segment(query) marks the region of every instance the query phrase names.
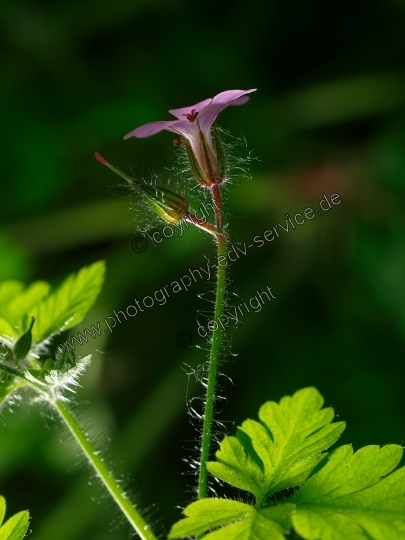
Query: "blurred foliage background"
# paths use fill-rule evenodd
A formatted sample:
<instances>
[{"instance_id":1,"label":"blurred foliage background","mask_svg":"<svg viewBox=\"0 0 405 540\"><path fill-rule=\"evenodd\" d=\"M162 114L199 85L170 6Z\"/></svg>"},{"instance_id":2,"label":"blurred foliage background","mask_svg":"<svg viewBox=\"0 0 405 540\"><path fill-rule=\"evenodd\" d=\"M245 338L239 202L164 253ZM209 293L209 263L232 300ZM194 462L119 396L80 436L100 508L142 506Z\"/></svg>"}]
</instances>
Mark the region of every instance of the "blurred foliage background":
<instances>
[{"instance_id":1,"label":"blurred foliage background","mask_svg":"<svg viewBox=\"0 0 405 540\"><path fill-rule=\"evenodd\" d=\"M222 112L218 124L238 136L244 133L253 156L250 180L229 183L227 193L232 241L248 242L289 215L318 205L323 195L340 194L342 204L235 262L230 269L230 302L236 294L246 300L269 285L277 298L257 313L246 315L236 330L229 330L230 342L222 370L233 380L221 379L225 400L218 403L218 415L227 433L248 416L254 417L261 403L314 384L349 426L341 440L355 445L401 443L405 441L405 249L405 0L310 1L284 2L277 0L188 2L184 0L68 0L58 3L47 0L3 0L0 6L2 163L0 278L59 282L66 274L103 257L108 263L107 281L100 298L81 326L82 330L162 287L213 257L214 245L201 233L190 230L136 255L130 245L141 225L135 202L114 186L116 179L92 157L95 150L123 170L148 179L155 174L169 178L175 162L171 134L165 132L148 139L122 141L123 134L148 121L169 119L168 109L192 104L227 89L258 87L248 104ZM77 396L77 410L127 485L129 491L164 533L190 499L196 482L187 459L198 457L193 449L199 431L186 410L202 392L188 374L206 359L205 342L197 334L197 312L210 307L199 295L210 290L212 285L199 283L169 299L165 306L156 306L79 349L81 354L93 352L93 363ZM2 412L0 430L0 492L7 497L10 513L29 507L33 540L126 539L131 533L108 498L83 464L73 443L48 412L26 402ZM176 335L184 329L193 335L193 346L183 349L176 344Z\"/></svg>"}]
</instances>

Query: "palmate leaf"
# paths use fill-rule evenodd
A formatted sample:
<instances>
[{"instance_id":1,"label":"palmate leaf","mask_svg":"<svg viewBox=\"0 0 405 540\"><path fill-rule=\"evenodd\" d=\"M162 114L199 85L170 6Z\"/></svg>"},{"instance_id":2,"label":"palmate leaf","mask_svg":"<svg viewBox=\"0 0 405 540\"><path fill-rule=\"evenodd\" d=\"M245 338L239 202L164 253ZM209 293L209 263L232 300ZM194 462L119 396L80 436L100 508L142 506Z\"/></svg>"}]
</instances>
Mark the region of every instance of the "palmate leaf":
<instances>
[{"instance_id":1,"label":"palmate leaf","mask_svg":"<svg viewBox=\"0 0 405 540\"><path fill-rule=\"evenodd\" d=\"M354 454L351 445L344 445L326 456L296 494L281 502L262 509L258 509L240 502L223 499L207 499L190 504L183 512L187 517L174 525L168 538L184 538L220 527L203 537L208 540L279 540L287 538L283 535L293 528L304 540L405 540L405 466L389 474L398 464L402 456L402 448L397 445L388 445L384 447L366 446Z\"/></svg>"},{"instance_id":2,"label":"palmate leaf","mask_svg":"<svg viewBox=\"0 0 405 540\"><path fill-rule=\"evenodd\" d=\"M285 540L282 516L266 509L258 510L251 506L237 501L211 498L198 501L189 505L183 512L187 517L174 525L169 534L168 539L186 538L199 534L216 527L220 528L204 536L205 540ZM280 518L274 521L273 517Z\"/></svg>"},{"instance_id":3,"label":"palmate leaf","mask_svg":"<svg viewBox=\"0 0 405 540\"><path fill-rule=\"evenodd\" d=\"M22 511L8 519L0 528L0 540L22 540L25 536L28 528L29 520L29 515L28 511ZM4 497L0 497L0 526L3 521L6 509L6 505Z\"/></svg>"},{"instance_id":4,"label":"palmate leaf","mask_svg":"<svg viewBox=\"0 0 405 540\"><path fill-rule=\"evenodd\" d=\"M310 477L296 494L285 501L296 507L291 515L293 527L301 537L307 540L405 540L405 466L383 478L396 467L402 456L402 447L395 445L388 445L384 447L368 446L361 449L354 454L350 444L334 450L321 464L319 470Z\"/></svg>"},{"instance_id":5,"label":"palmate leaf","mask_svg":"<svg viewBox=\"0 0 405 540\"><path fill-rule=\"evenodd\" d=\"M223 461L209 464L209 469L219 477L235 486L254 493L257 498L255 507L236 501L224 499L205 499L189 505L183 512L186 518L173 525L169 538L183 538L208 532L204 539L211 540L281 540L293 530L305 540L405 540L405 466L392 472L401 460L403 447L393 444L383 447L367 446L354 453L350 445L343 446L326 455L319 453L336 439L343 428L342 423L329 425L334 413L327 409L321 410L323 400L314 388L306 388L280 401L280 405L269 401L259 410L260 423L249 421L243 423L237 437L226 437L217 455ZM289 485L296 485L299 478L302 484L298 491L288 498L266 505L266 496L280 491ZM271 478L268 471L274 471Z\"/></svg>"},{"instance_id":6,"label":"palmate leaf","mask_svg":"<svg viewBox=\"0 0 405 540\"><path fill-rule=\"evenodd\" d=\"M302 484L313 469L322 458L322 452L336 441L345 427L344 421L331 424L335 412L330 408L322 409L323 398L314 387L301 389L293 395L283 397L279 404L269 401L260 408L259 415L260 422L247 419L238 430L236 437L225 437L217 454L217 462L209 462L206 467L216 477L238 488L253 493L259 505L272 494L286 488Z\"/></svg>"}]
</instances>

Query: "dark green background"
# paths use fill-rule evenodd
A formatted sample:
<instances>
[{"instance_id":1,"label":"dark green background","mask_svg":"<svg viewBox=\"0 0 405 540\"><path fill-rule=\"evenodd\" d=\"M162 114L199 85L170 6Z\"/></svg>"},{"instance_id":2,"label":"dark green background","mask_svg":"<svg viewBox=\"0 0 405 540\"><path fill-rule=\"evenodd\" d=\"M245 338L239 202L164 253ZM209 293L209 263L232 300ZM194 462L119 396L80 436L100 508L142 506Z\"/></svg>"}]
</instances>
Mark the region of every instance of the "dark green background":
<instances>
[{"instance_id":1,"label":"dark green background","mask_svg":"<svg viewBox=\"0 0 405 540\"><path fill-rule=\"evenodd\" d=\"M283 2L279 0L188 2L184 0L29 1L3 0L0 7L1 176L2 180L0 255L0 279L47 279L56 284L69 272L102 258L107 260L107 281L100 298L81 326L82 330L185 274L188 269L200 266L215 253L211 240L197 231L189 231L181 238L171 238L139 255L131 250L131 241L143 226L136 202L114 186L115 176L92 158L95 151L134 176L150 179L154 173L177 186L170 169L175 163L171 134L165 132L146 140L122 140L123 135L146 121L169 119L168 109L189 105L228 89L258 87L247 105L223 111L218 124L238 136L244 133L253 157L250 180L230 182L226 190L232 241L247 242L293 212L316 207L324 194L339 193L342 204L232 264L229 276L230 303L235 302L234 292L246 300L270 284L277 298L259 313L247 315L237 329L231 331L222 371L233 380L220 379L226 400L218 403L219 433L229 432L248 416L254 417L262 401L279 398L307 385L315 385L349 426L341 440L355 445L403 443L405 438L405 278L405 47L405 0L309 1ZM181 292L161 307L154 307L80 349L82 354L93 352L93 363L78 394L78 413L128 486L128 490L164 532L180 514L179 508L192 499L195 480L185 459L196 459L197 424L187 415L187 406L199 408L200 389L187 374L206 359L205 341L197 335L196 311L210 309L210 304L196 296L212 289L210 285L195 284L188 293ZM103 494L62 427L54 423L51 412L27 401L2 412L0 430L0 490L8 499L10 512L30 508L33 540L127 539L129 530L106 495L98 505L90 500ZM176 335L184 329L194 336L192 348L177 346Z\"/></svg>"}]
</instances>

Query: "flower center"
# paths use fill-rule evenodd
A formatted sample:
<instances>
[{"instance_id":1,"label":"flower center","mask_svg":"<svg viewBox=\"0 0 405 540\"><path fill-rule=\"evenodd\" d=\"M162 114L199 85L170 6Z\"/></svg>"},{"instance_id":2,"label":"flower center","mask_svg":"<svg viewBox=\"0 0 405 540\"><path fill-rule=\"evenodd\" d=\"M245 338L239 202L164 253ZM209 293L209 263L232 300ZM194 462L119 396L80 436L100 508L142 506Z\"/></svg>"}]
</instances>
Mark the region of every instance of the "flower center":
<instances>
[{"instance_id":1,"label":"flower center","mask_svg":"<svg viewBox=\"0 0 405 540\"><path fill-rule=\"evenodd\" d=\"M196 119L199 113L194 109L192 109L191 113L186 114L182 114L191 122L194 122Z\"/></svg>"}]
</instances>

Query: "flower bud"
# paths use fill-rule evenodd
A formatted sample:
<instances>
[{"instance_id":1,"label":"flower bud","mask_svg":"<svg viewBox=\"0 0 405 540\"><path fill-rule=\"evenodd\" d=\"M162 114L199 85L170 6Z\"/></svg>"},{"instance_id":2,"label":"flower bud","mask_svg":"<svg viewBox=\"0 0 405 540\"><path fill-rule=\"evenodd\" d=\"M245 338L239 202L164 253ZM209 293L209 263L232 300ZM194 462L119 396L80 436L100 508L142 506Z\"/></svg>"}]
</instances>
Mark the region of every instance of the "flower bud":
<instances>
[{"instance_id":1,"label":"flower bud","mask_svg":"<svg viewBox=\"0 0 405 540\"><path fill-rule=\"evenodd\" d=\"M167 189L160 186L138 182L107 162L97 151L94 155L98 161L112 170L127 182L131 186L142 191L146 199L160 217L169 223L178 224L183 217L189 212L189 204L183 197Z\"/></svg>"},{"instance_id":2,"label":"flower bud","mask_svg":"<svg viewBox=\"0 0 405 540\"><path fill-rule=\"evenodd\" d=\"M27 332L25 333L19 338L14 347L14 354L17 360L21 360L25 358L28 354L31 348L32 342L32 328L35 322L35 317L32 317L30 326Z\"/></svg>"},{"instance_id":3,"label":"flower bud","mask_svg":"<svg viewBox=\"0 0 405 540\"><path fill-rule=\"evenodd\" d=\"M174 224L178 224L183 217L189 212L189 205L186 199L179 195L163 187L155 185L140 183L136 183L136 185L144 194L147 200L161 218L170 223Z\"/></svg>"}]
</instances>

